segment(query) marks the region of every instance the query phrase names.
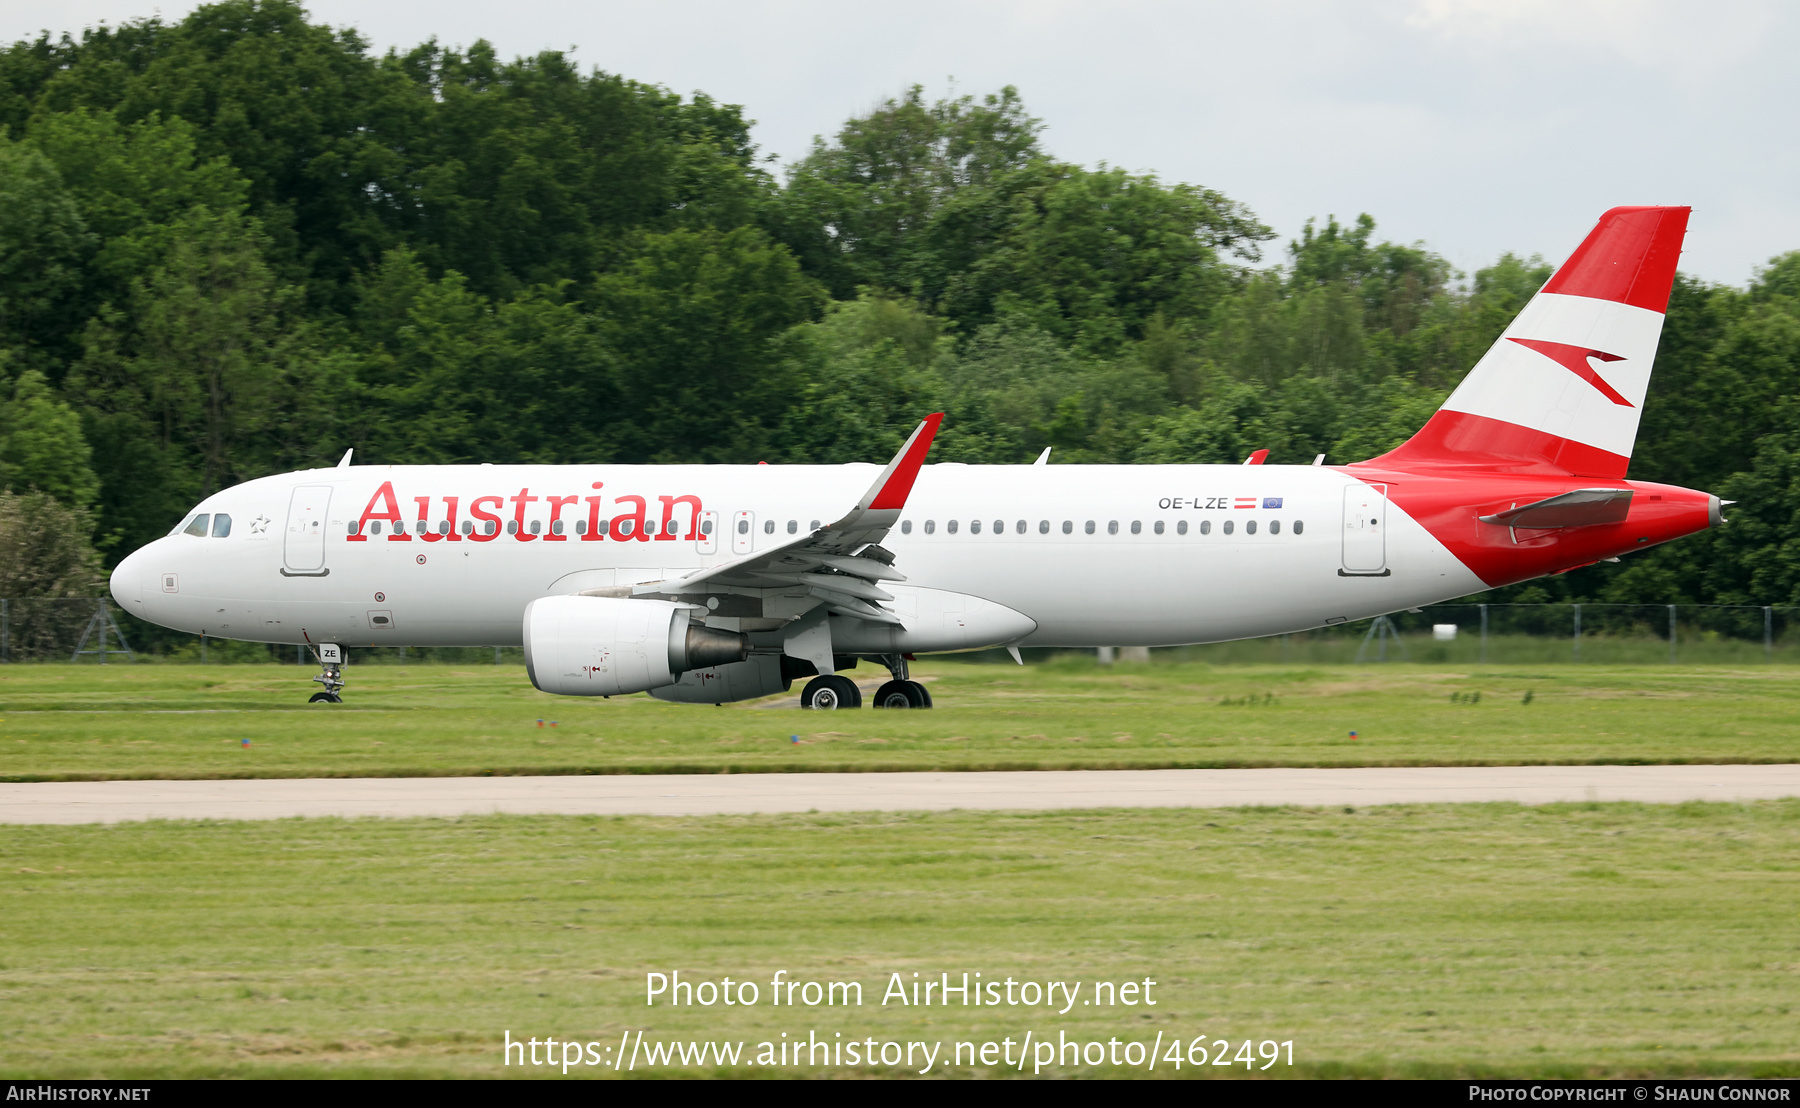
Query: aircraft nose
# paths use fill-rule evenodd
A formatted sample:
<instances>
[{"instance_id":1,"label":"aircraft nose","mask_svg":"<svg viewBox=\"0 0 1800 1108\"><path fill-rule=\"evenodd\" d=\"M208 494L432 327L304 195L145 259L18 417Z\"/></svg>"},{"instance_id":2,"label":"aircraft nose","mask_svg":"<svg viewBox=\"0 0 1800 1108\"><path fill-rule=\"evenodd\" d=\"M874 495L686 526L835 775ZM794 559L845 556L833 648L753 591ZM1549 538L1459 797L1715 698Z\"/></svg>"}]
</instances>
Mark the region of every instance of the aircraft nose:
<instances>
[{"instance_id":1,"label":"aircraft nose","mask_svg":"<svg viewBox=\"0 0 1800 1108\"><path fill-rule=\"evenodd\" d=\"M111 594L120 607L134 615L143 615L145 568L147 564L146 547L130 554L120 562L111 575L109 586Z\"/></svg>"}]
</instances>

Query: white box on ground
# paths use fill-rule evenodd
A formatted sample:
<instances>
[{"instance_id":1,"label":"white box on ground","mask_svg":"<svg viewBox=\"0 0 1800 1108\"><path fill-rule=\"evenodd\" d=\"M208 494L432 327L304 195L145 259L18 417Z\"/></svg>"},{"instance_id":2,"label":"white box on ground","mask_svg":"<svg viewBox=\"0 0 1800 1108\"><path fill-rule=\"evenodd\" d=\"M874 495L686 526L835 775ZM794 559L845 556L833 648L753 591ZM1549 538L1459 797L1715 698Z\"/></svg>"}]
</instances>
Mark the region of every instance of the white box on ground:
<instances>
[{"instance_id":1,"label":"white box on ground","mask_svg":"<svg viewBox=\"0 0 1800 1108\"><path fill-rule=\"evenodd\" d=\"M1457 624L1433 624L1432 631L1434 640L1446 642L1455 640L1457 633Z\"/></svg>"}]
</instances>

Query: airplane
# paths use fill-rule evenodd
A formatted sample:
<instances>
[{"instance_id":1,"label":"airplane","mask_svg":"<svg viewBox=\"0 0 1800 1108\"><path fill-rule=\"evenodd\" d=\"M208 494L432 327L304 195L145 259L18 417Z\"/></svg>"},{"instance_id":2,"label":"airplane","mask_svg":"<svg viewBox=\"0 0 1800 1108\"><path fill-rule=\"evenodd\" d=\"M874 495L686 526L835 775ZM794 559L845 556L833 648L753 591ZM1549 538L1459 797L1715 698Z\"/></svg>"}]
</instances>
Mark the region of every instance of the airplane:
<instances>
[{"instance_id":1,"label":"airplane","mask_svg":"<svg viewBox=\"0 0 1800 1108\"><path fill-rule=\"evenodd\" d=\"M1417 434L1388 454L1348 465L1266 465L1260 450L1240 465L1056 465L923 464L943 415L926 417L887 465L351 465L256 478L208 497L171 531L121 561L110 588L124 610L160 625L206 636L311 646L322 668L313 701L341 702L345 646L523 646L530 682L545 693L602 697L644 692L666 701L715 704L787 692L803 676L802 708L859 708L861 691L843 672L868 659L889 670L872 700L878 708L930 708L933 699L907 665L918 654L1021 647L1170 646L1274 635L1359 620L1594 564L1722 524L1722 500L1704 492L1625 478L1690 211L1687 207L1611 208Z\"/></svg>"}]
</instances>

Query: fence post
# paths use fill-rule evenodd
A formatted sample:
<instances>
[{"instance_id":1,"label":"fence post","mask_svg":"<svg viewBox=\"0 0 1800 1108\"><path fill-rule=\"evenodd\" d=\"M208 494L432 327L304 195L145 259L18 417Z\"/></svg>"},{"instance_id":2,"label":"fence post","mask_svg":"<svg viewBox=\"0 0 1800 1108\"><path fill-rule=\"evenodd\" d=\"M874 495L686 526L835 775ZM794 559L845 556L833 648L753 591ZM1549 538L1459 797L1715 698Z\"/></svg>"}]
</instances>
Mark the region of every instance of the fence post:
<instances>
[{"instance_id":1,"label":"fence post","mask_svg":"<svg viewBox=\"0 0 1800 1108\"><path fill-rule=\"evenodd\" d=\"M1676 623L1677 615L1677 605L1672 604L1668 606L1669 614L1669 664L1676 664L1677 658L1677 627Z\"/></svg>"},{"instance_id":2,"label":"fence post","mask_svg":"<svg viewBox=\"0 0 1800 1108\"><path fill-rule=\"evenodd\" d=\"M1572 605L1573 611L1573 660L1578 663L1580 659L1581 627L1581 605L1577 603Z\"/></svg>"},{"instance_id":3,"label":"fence post","mask_svg":"<svg viewBox=\"0 0 1800 1108\"><path fill-rule=\"evenodd\" d=\"M1763 610L1764 618L1764 634L1765 656L1766 660L1772 659L1772 606L1764 606Z\"/></svg>"},{"instance_id":4,"label":"fence post","mask_svg":"<svg viewBox=\"0 0 1800 1108\"><path fill-rule=\"evenodd\" d=\"M9 629L10 603L8 599L0 598L0 663L10 661L9 638Z\"/></svg>"},{"instance_id":5,"label":"fence post","mask_svg":"<svg viewBox=\"0 0 1800 1108\"><path fill-rule=\"evenodd\" d=\"M1487 660L1488 614L1488 604L1483 603L1479 605L1480 615L1480 639L1479 664L1485 664Z\"/></svg>"}]
</instances>

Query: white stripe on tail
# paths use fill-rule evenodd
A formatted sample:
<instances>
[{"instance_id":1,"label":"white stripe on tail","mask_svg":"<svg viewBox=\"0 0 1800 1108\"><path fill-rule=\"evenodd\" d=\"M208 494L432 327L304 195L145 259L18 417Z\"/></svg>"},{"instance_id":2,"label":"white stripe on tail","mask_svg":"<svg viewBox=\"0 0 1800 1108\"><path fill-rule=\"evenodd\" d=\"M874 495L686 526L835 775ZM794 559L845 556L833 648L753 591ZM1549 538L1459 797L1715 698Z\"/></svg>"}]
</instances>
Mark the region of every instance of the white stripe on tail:
<instances>
[{"instance_id":1,"label":"white stripe on tail","mask_svg":"<svg viewBox=\"0 0 1800 1108\"><path fill-rule=\"evenodd\" d=\"M1504 471L1623 478L1628 466L1690 210L1684 207L1620 207L1607 212L1577 250L1521 312L1422 430L1404 445L1375 461L1390 467L1471 466Z\"/></svg>"}]
</instances>

